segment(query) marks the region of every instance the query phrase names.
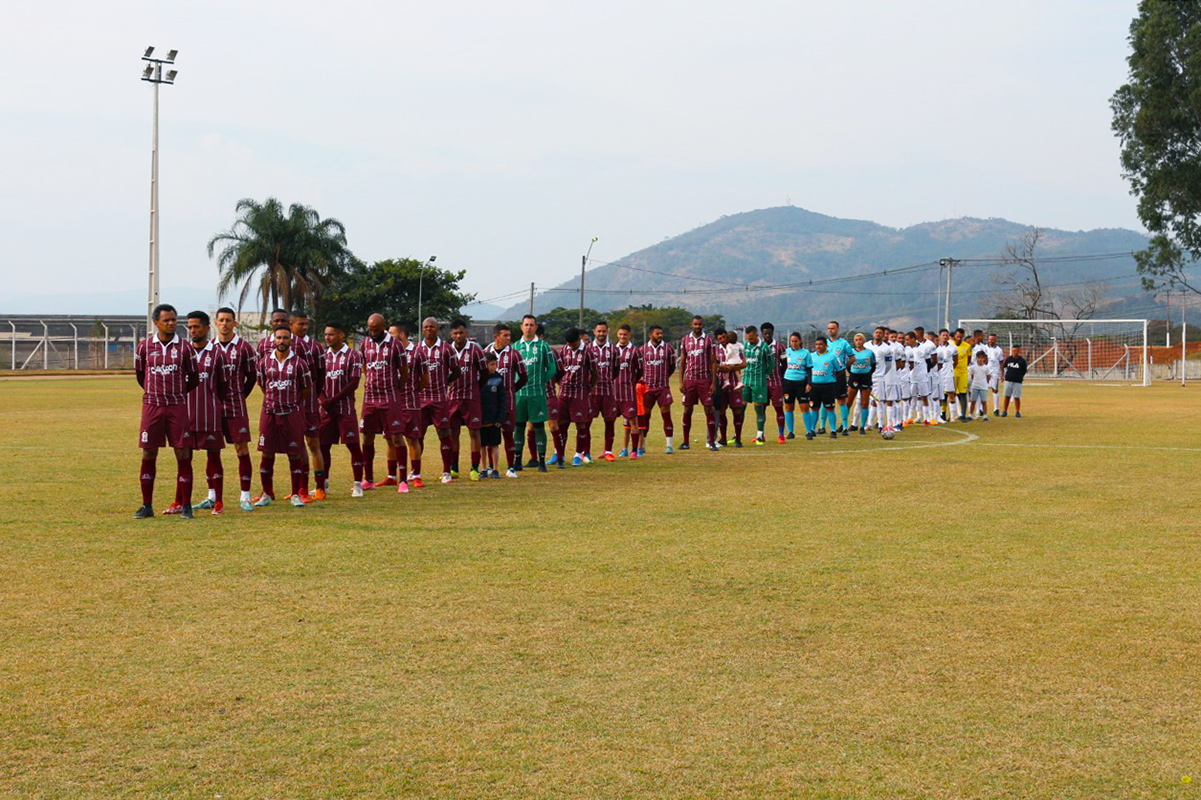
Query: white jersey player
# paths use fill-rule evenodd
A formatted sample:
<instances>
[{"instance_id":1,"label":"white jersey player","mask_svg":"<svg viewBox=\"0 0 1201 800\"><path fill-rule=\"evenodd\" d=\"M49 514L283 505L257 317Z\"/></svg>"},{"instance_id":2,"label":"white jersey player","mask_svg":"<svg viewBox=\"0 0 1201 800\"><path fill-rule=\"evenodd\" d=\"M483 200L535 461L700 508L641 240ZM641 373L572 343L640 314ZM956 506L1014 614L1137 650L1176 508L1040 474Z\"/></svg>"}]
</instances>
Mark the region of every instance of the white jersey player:
<instances>
[{"instance_id":1,"label":"white jersey player","mask_svg":"<svg viewBox=\"0 0 1201 800\"><path fill-rule=\"evenodd\" d=\"M910 385L915 411L921 414L920 419L924 425L932 425L932 417L929 396L930 389L928 359L932 348L924 336L924 331L915 330L906 334L906 359L909 366Z\"/></svg>"},{"instance_id":2,"label":"white jersey player","mask_svg":"<svg viewBox=\"0 0 1201 800\"><path fill-rule=\"evenodd\" d=\"M885 327L877 326L873 333L873 340L865 345L875 354L876 361L872 379L872 394L869 411L868 426L882 429L891 427L890 417L893 398L890 388L895 391L894 356L892 346L885 338Z\"/></svg>"},{"instance_id":3,"label":"white jersey player","mask_svg":"<svg viewBox=\"0 0 1201 800\"><path fill-rule=\"evenodd\" d=\"M984 352L987 358L988 383L993 402L993 415L998 416L999 410L1001 364L1005 357L1004 350L998 345L996 334L988 334L987 344L978 344L973 349L973 359L977 352Z\"/></svg>"}]
</instances>

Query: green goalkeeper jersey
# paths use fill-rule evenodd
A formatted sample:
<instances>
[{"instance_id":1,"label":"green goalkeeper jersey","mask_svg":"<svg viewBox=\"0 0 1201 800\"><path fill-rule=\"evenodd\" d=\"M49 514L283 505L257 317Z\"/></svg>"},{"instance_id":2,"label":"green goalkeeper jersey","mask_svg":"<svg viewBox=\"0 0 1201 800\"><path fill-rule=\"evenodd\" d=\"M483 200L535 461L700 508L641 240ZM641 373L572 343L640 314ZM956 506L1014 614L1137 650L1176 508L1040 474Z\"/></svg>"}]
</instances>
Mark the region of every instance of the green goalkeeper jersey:
<instances>
[{"instance_id":1,"label":"green goalkeeper jersey","mask_svg":"<svg viewBox=\"0 0 1201 800\"><path fill-rule=\"evenodd\" d=\"M526 383L517 393L517 397L544 397L546 393L546 384L553 379L557 371L556 361L549 345L538 337L528 342L521 338L512 346L523 360L528 377Z\"/></svg>"},{"instance_id":2,"label":"green goalkeeper jersey","mask_svg":"<svg viewBox=\"0 0 1201 800\"><path fill-rule=\"evenodd\" d=\"M766 389L768 370L774 368L775 364L773 351L769 345L761 340L753 345L743 342L743 354L746 361L746 365L741 376L744 384L758 389Z\"/></svg>"}]
</instances>

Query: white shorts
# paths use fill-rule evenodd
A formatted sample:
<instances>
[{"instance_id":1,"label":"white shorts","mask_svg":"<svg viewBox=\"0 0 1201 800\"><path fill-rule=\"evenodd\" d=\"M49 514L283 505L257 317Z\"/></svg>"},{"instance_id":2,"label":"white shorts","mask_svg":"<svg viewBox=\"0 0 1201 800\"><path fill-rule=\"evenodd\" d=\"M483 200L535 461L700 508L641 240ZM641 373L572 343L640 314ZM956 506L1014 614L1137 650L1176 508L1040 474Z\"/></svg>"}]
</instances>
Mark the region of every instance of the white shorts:
<instances>
[{"instance_id":1,"label":"white shorts","mask_svg":"<svg viewBox=\"0 0 1201 800\"><path fill-rule=\"evenodd\" d=\"M896 381L887 380L879 387L873 382L873 391L878 401L895 402L901 399L900 386Z\"/></svg>"},{"instance_id":2,"label":"white shorts","mask_svg":"<svg viewBox=\"0 0 1201 800\"><path fill-rule=\"evenodd\" d=\"M941 401L943 398L943 391L941 379L936 376L932 376L931 383L931 398L937 401Z\"/></svg>"},{"instance_id":3,"label":"white shorts","mask_svg":"<svg viewBox=\"0 0 1201 800\"><path fill-rule=\"evenodd\" d=\"M999 382L1000 378L999 373L989 373L988 378L988 388L993 392L997 392L999 387Z\"/></svg>"},{"instance_id":4,"label":"white shorts","mask_svg":"<svg viewBox=\"0 0 1201 800\"><path fill-rule=\"evenodd\" d=\"M953 371L948 371L941 376L942 388L945 394L955 394L955 380Z\"/></svg>"},{"instance_id":5,"label":"white shorts","mask_svg":"<svg viewBox=\"0 0 1201 800\"><path fill-rule=\"evenodd\" d=\"M930 385L929 376L915 376L911 381L911 397L927 397L930 393Z\"/></svg>"}]
</instances>

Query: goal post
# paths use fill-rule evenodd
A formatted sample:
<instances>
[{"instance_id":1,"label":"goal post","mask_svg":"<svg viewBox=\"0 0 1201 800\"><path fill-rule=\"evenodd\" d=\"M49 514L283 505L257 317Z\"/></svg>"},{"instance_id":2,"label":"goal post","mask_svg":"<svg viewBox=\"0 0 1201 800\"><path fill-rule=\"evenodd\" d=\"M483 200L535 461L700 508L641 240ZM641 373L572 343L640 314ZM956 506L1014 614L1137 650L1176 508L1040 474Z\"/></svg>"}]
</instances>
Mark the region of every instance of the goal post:
<instances>
[{"instance_id":1,"label":"goal post","mask_svg":"<svg viewBox=\"0 0 1201 800\"><path fill-rule=\"evenodd\" d=\"M995 336L1007 355L1011 346L1020 345L1028 362L1030 375L1045 378L1091 381L1127 382L1150 386L1150 352L1148 346L1148 320L1094 319L961 319L958 324L970 337L976 329Z\"/></svg>"}]
</instances>

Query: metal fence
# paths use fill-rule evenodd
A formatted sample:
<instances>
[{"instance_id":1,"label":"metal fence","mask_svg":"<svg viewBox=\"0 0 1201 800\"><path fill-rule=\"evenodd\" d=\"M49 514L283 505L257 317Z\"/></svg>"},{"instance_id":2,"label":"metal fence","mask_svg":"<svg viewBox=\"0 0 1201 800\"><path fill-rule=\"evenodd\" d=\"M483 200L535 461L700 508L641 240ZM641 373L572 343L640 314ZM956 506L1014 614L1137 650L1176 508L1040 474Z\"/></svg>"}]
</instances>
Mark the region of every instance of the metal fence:
<instances>
[{"instance_id":1,"label":"metal fence","mask_svg":"<svg viewBox=\"0 0 1201 800\"><path fill-rule=\"evenodd\" d=\"M145 335L145 316L67 316L41 317L33 315L0 316L0 368L15 369L132 369L136 342Z\"/></svg>"}]
</instances>

